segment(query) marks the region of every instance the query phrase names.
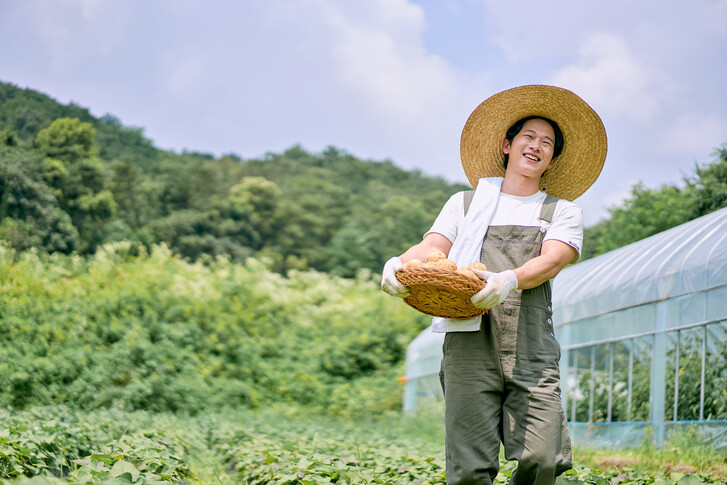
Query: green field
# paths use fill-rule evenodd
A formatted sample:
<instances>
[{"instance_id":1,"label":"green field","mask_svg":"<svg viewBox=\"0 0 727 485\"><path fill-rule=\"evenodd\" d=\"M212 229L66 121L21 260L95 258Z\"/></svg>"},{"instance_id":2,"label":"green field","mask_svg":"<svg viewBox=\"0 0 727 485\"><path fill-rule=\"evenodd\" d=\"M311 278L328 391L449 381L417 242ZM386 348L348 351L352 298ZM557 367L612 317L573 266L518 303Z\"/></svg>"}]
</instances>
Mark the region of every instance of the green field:
<instances>
[{"instance_id":1,"label":"green field","mask_svg":"<svg viewBox=\"0 0 727 485\"><path fill-rule=\"evenodd\" d=\"M323 483L444 483L442 409L432 409L415 416L401 414L403 363L407 345L428 323L428 318L380 292L375 275L365 272L351 280L314 272L291 272L285 277L268 269L264 261L248 260L243 266L221 259L196 264L182 260L161 245L148 253L133 244L120 243L105 247L90 257L18 253L0 246L0 331L5 342L0 348L0 482L5 483L200 483L204 484ZM636 442L633 451L620 453L575 450L576 468L561 478L561 483L605 483L672 484L718 483L725 478L724 454L697 445L687 436L659 450ZM503 462L498 483L505 483L515 464Z\"/></svg>"},{"instance_id":2,"label":"green field","mask_svg":"<svg viewBox=\"0 0 727 485\"><path fill-rule=\"evenodd\" d=\"M175 483L246 484L285 483L315 484L322 483L433 484L444 483L443 432L440 419L432 412L416 416L405 416L395 413L355 421L312 414L299 408L285 407L252 412L224 411L193 417L181 417L165 413L111 411L76 412L61 405L20 412L3 411L0 415L3 425L0 435L0 474L8 484L98 483ZM686 463L654 463L637 451L629 461L627 455L612 456L609 466L599 468L597 463L605 457L592 452L580 453L582 460L558 481L566 483L613 484L684 484L719 483L719 463L702 461L703 470L686 470ZM515 465L504 461L496 483L506 483ZM622 466L616 467L619 458Z\"/></svg>"}]
</instances>

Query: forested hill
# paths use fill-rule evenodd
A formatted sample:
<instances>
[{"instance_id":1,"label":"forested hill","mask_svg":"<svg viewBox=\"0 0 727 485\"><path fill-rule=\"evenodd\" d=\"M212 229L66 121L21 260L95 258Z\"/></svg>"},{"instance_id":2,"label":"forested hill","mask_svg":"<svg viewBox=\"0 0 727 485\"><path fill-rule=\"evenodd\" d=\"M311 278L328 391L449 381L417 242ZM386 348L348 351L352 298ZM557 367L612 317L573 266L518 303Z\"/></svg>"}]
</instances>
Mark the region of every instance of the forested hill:
<instances>
[{"instance_id":1,"label":"forested hill","mask_svg":"<svg viewBox=\"0 0 727 485\"><path fill-rule=\"evenodd\" d=\"M451 193L468 187L395 167L391 162L364 161L333 147L315 155L297 147L259 159L243 159L233 154L220 157L194 152L175 153L156 148L139 128L127 127L111 114L98 119L76 104L62 105L43 93L0 82L0 238L19 251L34 247L44 252L90 254L101 244L122 240L136 241L146 246L164 242L181 256L195 260L223 255L237 262L251 256L264 257L275 270L314 269L351 277L364 268L379 271L383 261L419 240Z\"/></svg>"},{"instance_id":2,"label":"forested hill","mask_svg":"<svg viewBox=\"0 0 727 485\"><path fill-rule=\"evenodd\" d=\"M264 257L273 270L311 269L352 277L361 269L380 270L382 262L420 239L450 194L469 187L398 168L389 161L364 161L334 147L316 155L297 147L259 159L242 159L233 153L219 158L206 153L165 151L155 147L139 128L125 126L111 114L97 119L86 109L72 103L66 106L39 92L0 82L0 239L19 251L34 247L43 252L90 254L103 243L124 240L147 246L164 242L180 255L193 261L223 255L236 262L251 256ZM637 183L623 205L609 209L609 217L586 230L582 260L617 248L727 206L727 147L716 148L713 161L695 167L695 173L684 177L683 184L649 188Z\"/></svg>"}]
</instances>

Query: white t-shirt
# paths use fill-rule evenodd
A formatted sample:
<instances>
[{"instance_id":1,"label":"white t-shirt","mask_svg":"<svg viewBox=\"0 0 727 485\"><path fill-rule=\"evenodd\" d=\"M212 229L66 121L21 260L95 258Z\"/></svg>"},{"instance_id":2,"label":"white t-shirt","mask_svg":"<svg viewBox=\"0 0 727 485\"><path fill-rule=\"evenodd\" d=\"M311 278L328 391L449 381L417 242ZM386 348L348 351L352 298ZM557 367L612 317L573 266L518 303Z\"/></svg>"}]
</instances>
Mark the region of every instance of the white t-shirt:
<instances>
[{"instance_id":1,"label":"white t-shirt","mask_svg":"<svg viewBox=\"0 0 727 485\"><path fill-rule=\"evenodd\" d=\"M490 226L515 226L538 227L545 229L546 233L542 241L551 240L559 240L569 245L577 250L580 258L583 236L582 209L573 202L562 199L558 199L551 223L549 224L539 219L543 201L547 198L545 193L540 191L530 196L522 197L501 193ZM465 192L458 192L451 196L442 209L429 231L424 234L435 233L443 235L450 241L454 242L465 216L463 198Z\"/></svg>"}]
</instances>

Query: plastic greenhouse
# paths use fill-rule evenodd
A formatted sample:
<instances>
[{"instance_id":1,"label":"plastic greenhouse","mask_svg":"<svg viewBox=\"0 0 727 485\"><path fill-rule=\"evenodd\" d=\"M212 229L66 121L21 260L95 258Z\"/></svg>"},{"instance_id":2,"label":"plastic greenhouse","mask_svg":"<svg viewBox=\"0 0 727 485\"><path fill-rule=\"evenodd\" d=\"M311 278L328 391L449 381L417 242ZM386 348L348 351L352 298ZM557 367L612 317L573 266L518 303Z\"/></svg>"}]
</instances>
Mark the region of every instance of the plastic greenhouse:
<instances>
[{"instance_id":1,"label":"plastic greenhouse","mask_svg":"<svg viewBox=\"0 0 727 485\"><path fill-rule=\"evenodd\" d=\"M660 444L675 430L696 430L702 438L718 447L727 447L727 209L723 209L638 242L566 268L553 281L554 326L562 349L560 364L562 395L574 442L580 445L620 447L638 445L647 432ZM426 329L410 344L407 353L404 410L413 410L425 399L442 399L438 376L443 336Z\"/></svg>"}]
</instances>

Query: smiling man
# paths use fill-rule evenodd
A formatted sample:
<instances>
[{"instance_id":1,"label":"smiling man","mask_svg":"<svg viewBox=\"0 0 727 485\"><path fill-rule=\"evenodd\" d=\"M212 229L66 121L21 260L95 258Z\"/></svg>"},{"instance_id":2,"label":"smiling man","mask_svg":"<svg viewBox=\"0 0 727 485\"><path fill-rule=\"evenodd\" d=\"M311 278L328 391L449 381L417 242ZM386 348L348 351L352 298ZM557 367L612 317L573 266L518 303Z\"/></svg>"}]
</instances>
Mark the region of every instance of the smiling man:
<instances>
[{"instance_id":1,"label":"smiling man","mask_svg":"<svg viewBox=\"0 0 727 485\"><path fill-rule=\"evenodd\" d=\"M445 400L447 484L492 484L498 472L500 442L504 445L506 459L519 462L510 484L552 484L557 476L572 466L569 433L561 400L559 370L560 348L553 331L550 280L579 257L583 236L582 211L572 200L584 193L599 176L607 153L606 133L600 118L583 100L571 92L554 86L532 85L506 90L487 99L471 114L462 132L461 153L463 168L475 190L452 195L421 242L384 264L381 289L394 296L405 298L410 292L394 276L402 264L414 258L424 260L432 251L442 251L460 267L480 260L488 271L474 271L487 283L484 289L471 297L475 307L490 309L484 316L466 320L434 318L431 331L446 332L440 374Z\"/></svg>"}]
</instances>

